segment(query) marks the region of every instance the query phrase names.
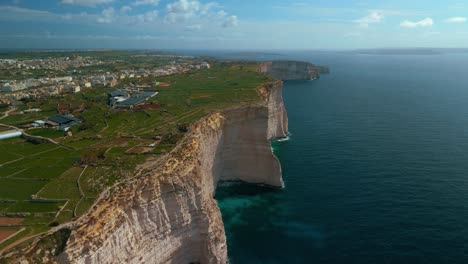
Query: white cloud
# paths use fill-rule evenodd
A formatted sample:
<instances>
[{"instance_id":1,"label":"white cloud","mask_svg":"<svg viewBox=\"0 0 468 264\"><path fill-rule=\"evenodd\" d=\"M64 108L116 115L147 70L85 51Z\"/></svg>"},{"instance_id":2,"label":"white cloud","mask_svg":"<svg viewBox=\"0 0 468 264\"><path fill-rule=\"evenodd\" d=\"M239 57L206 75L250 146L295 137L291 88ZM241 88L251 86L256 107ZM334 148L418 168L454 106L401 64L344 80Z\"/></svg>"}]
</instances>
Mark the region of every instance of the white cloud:
<instances>
[{"instance_id":1,"label":"white cloud","mask_svg":"<svg viewBox=\"0 0 468 264\"><path fill-rule=\"evenodd\" d=\"M433 25L434 23L433 19L431 18L425 18L425 19L418 21L414 21L406 20L400 23L400 26L404 28L410 28L425 27L429 27Z\"/></svg>"},{"instance_id":2,"label":"white cloud","mask_svg":"<svg viewBox=\"0 0 468 264\"><path fill-rule=\"evenodd\" d=\"M467 19L466 17L452 17L448 19L447 18L446 22L451 23L464 23L468 20Z\"/></svg>"},{"instance_id":3,"label":"white cloud","mask_svg":"<svg viewBox=\"0 0 468 264\"><path fill-rule=\"evenodd\" d=\"M202 4L198 1L180 0L174 2L167 5L166 8L167 15L166 18L166 22L170 23L174 23L187 20L188 19L192 17L195 17L200 10Z\"/></svg>"},{"instance_id":4,"label":"white cloud","mask_svg":"<svg viewBox=\"0 0 468 264\"><path fill-rule=\"evenodd\" d=\"M144 23L148 23L156 21L156 20L158 17L158 12L155 10L147 12L143 14L141 14L136 16L137 21L135 22Z\"/></svg>"},{"instance_id":5,"label":"white cloud","mask_svg":"<svg viewBox=\"0 0 468 264\"><path fill-rule=\"evenodd\" d=\"M93 7L102 4L107 4L112 2L115 0L62 0L61 3L64 4L78 5L85 6L89 6Z\"/></svg>"},{"instance_id":6,"label":"white cloud","mask_svg":"<svg viewBox=\"0 0 468 264\"><path fill-rule=\"evenodd\" d=\"M200 31L202 27L200 24L196 24L194 25L190 25L186 27L186 31Z\"/></svg>"},{"instance_id":7,"label":"white cloud","mask_svg":"<svg viewBox=\"0 0 468 264\"><path fill-rule=\"evenodd\" d=\"M133 1L132 5L137 6L146 5L150 5L157 6L159 4L160 0L138 0L134 2Z\"/></svg>"},{"instance_id":8,"label":"white cloud","mask_svg":"<svg viewBox=\"0 0 468 264\"><path fill-rule=\"evenodd\" d=\"M112 23L116 18L116 13L114 8L110 7L105 9L102 11L102 16L97 19L97 22L102 23Z\"/></svg>"},{"instance_id":9,"label":"white cloud","mask_svg":"<svg viewBox=\"0 0 468 264\"><path fill-rule=\"evenodd\" d=\"M122 14L126 14L133 9L129 6L122 6L120 9L120 13Z\"/></svg>"},{"instance_id":10,"label":"white cloud","mask_svg":"<svg viewBox=\"0 0 468 264\"><path fill-rule=\"evenodd\" d=\"M69 13L65 13L67 14L62 15L62 18L65 20L71 20L73 17L73 15Z\"/></svg>"},{"instance_id":11,"label":"white cloud","mask_svg":"<svg viewBox=\"0 0 468 264\"><path fill-rule=\"evenodd\" d=\"M0 21L54 21L57 19L62 18L61 16L47 11L23 8L14 6L0 6Z\"/></svg>"},{"instance_id":12,"label":"white cloud","mask_svg":"<svg viewBox=\"0 0 468 264\"><path fill-rule=\"evenodd\" d=\"M238 25L238 20L237 16L233 15L227 17L226 18L222 24L223 27L234 27Z\"/></svg>"},{"instance_id":13,"label":"white cloud","mask_svg":"<svg viewBox=\"0 0 468 264\"><path fill-rule=\"evenodd\" d=\"M132 15L127 14L132 8L127 6L123 6L118 13L114 8L110 7L103 10L100 16L96 17L95 20L99 23L109 24L110 23L116 23L122 25L130 25L150 23L154 22L158 22L159 15L157 10L153 10L143 13Z\"/></svg>"},{"instance_id":14,"label":"white cloud","mask_svg":"<svg viewBox=\"0 0 468 264\"><path fill-rule=\"evenodd\" d=\"M363 27L369 27L369 24L378 23L382 22L384 18L384 16L382 12L378 11L373 11L368 15L366 16L354 21L356 23Z\"/></svg>"},{"instance_id":15,"label":"white cloud","mask_svg":"<svg viewBox=\"0 0 468 264\"><path fill-rule=\"evenodd\" d=\"M228 14L223 10L221 10L217 12L215 16L215 17L219 19L224 19Z\"/></svg>"},{"instance_id":16,"label":"white cloud","mask_svg":"<svg viewBox=\"0 0 468 264\"><path fill-rule=\"evenodd\" d=\"M171 24L189 22L198 24L205 23L216 23L222 27L232 27L238 25L238 18L234 15L230 15L226 12L224 10L219 10L220 5L215 2L211 2L204 4L197 0L178 0L173 2L166 5L166 15L164 19L164 22ZM217 8L219 11L216 11Z\"/></svg>"}]
</instances>

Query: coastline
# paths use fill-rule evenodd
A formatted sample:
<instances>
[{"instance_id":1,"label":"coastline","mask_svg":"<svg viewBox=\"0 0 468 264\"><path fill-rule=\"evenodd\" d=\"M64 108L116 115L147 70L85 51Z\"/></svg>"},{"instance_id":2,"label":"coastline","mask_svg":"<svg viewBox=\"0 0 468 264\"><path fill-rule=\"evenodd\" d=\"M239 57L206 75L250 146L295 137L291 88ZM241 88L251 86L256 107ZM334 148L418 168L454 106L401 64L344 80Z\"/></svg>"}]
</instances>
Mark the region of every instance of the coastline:
<instances>
[{"instance_id":1,"label":"coastline","mask_svg":"<svg viewBox=\"0 0 468 264\"><path fill-rule=\"evenodd\" d=\"M116 185L102 194L99 200L92 206L91 210L77 221L67 226L71 231L70 237L65 239L66 246L63 252L55 260L59 263L110 263L121 262L142 263L146 262L165 263L227 263L227 246L225 232L220 210L213 196L219 182L240 181L256 185L277 188L284 188L280 161L272 150L272 141L288 139L288 119L282 96L283 81L274 81L257 88L261 99L258 103L230 108L215 112L195 123L190 127L189 131L173 150L161 158L148 161L139 167L139 172L132 178ZM35 252L34 245L26 252ZM54 259L52 255L46 259Z\"/></svg>"}]
</instances>

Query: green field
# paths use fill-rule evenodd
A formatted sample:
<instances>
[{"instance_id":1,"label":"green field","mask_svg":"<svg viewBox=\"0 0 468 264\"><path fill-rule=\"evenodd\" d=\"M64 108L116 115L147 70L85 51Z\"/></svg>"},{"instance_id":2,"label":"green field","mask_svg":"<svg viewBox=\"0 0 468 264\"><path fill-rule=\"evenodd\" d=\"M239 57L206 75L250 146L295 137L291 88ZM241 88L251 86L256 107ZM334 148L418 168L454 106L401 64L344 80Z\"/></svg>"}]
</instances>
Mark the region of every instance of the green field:
<instances>
[{"instance_id":1,"label":"green field","mask_svg":"<svg viewBox=\"0 0 468 264\"><path fill-rule=\"evenodd\" d=\"M0 212L17 213L29 213L25 223L32 223L27 232L36 232L46 230L53 224L69 222L76 219L87 211L102 191L119 181L133 176L135 167L143 162L149 157L155 157L172 149L186 132L184 128L215 110L246 104L256 104L259 99L256 87L272 80L255 72L255 65L247 63L230 63L210 62L213 68L203 70L194 70L186 73L156 78L146 78L120 83L116 88L94 87L81 93L38 100L27 100L18 110L41 108L41 112L10 116L1 120L0 123L12 125L26 129L28 134L53 139L56 143L31 143L22 138L9 139L0 141L0 202ZM149 108L142 110L115 110L107 106L107 93L112 90L126 86L131 81L141 85L162 82L170 83L170 87L154 87L159 93L147 103L159 105L159 109ZM49 128L27 129L31 122L57 114L57 105L61 103L83 106L80 111L73 112L74 116L83 120L82 124L72 128L72 136L66 136L61 132ZM128 63L139 63L143 65L150 63L151 58L140 59L132 57L122 65L113 65L114 68L128 67ZM131 151L140 148L147 148L155 142L155 138L162 138L161 144L150 148L150 153L142 154ZM116 52L113 57L128 56L127 52ZM109 54L103 53L101 58L105 59ZM50 56L46 52L40 56Z\"/></svg>"},{"instance_id":2,"label":"green field","mask_svg":"<svg viewBox=\"0 0 468 264\"><path fill-rule=\"evenodd\" d=\"M28 134L32 135L37 136L45 137L54 139L57 138L62 137L64 136L64 132L52 129L46 128L37 128L39 129L34 129L28 130Z\"/></svg>"}]
</instances>

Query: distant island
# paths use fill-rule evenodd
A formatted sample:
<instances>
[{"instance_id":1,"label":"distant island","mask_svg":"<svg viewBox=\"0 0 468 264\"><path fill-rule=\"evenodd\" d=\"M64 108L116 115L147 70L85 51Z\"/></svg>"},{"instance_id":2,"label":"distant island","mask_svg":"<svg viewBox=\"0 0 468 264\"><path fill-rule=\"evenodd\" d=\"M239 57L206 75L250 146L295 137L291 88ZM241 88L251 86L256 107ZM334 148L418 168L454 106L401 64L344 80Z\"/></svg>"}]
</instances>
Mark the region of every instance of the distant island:
<instances>
[{"instance_id":1,"label":"distant island","mask_svg":"<svg viewBox=\"0 0 468 264\"><path fill-rule=\"evenodd\" d=\"M345 53L359 54L372 55L437 55L451 53L468 53L468 49L464 48L384 48L380 49L362 49L349 51L345 51Z\"/></svg>"},{"instance_id":2,"label":"distant island","mask_svg":"<svg viewBox=\"0 0 468 264\"><path fill-rule=\"evenodd\" d=\"M251 57L268 56L281 56L283 55L279 53L267 52L258 52L246 51L244 52L239 52L227 53L226 55L230 56L234 56Z\"/></svg>"}]
</instances>

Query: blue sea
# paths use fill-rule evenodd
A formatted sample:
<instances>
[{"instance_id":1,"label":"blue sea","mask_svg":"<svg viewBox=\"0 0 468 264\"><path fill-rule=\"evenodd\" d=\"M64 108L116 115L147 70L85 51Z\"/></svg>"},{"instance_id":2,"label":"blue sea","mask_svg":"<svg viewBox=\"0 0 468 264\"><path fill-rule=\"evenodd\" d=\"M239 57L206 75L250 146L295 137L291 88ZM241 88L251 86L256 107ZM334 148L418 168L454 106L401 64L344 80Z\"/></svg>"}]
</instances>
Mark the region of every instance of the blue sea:
<instances>
[{"instance_id":1,"label":"blue sea","mask_svg":"<svg viewBox=\"0 0 468 264\"><path fill-rule=\"evenodd\" d=\"M289 117L290 140L273 143L274 151L281 161L286 188L282 190L272 190L245 185L219 187L216 196L224 219L228 242L230 264L322 263L468 263L468 54L402 55L364 55L340 52L289 52L284 54L258 55L255 59L294 59L307 61L330 67L331 73L313 81L285 81L283 94Z\"/></svg>"}]
</instances>

